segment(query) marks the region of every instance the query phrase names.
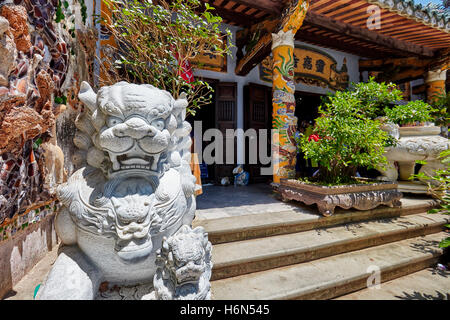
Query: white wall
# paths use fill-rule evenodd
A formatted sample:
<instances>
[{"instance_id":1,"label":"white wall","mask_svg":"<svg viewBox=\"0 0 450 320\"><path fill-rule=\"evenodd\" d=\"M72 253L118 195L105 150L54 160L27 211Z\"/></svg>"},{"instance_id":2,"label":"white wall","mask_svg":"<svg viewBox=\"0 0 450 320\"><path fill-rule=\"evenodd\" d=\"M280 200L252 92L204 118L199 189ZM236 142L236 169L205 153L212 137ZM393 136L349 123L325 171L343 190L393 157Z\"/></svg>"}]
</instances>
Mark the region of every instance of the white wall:
<instances>
[{"instance_id":1,"label":"white wall","mask_svg":"<svg viewBox=\"0 0 450 320\"><path fill-rule=\"evenodd\" d=\"M244 86L250 83L254 83L272 87L272 84L261 80L259 76L259 66L257 66L250 71L248 75L244 76L239 76L235 74L237 47L232 47L232 56L228 56L227 69L226 73L204 70L195 70L194 76L216 79L222 82L237 82L237 128L244 128ZM297 41L296 44L308 46L312 48L318 49L332 56L337 62L337 67L338 71L342 67L344 58L346 58L349 77L350 82L359 82L359 57L354 55L320 47ZM297 84L295 90L320 94L325 94L333 91L328 89L314 86L309 86L302 84ZM243 157L244 143L243 137L238 137L237 142L237 155L238 163L243 163ZM228 29L233 33L232 42L235 46L236 31L241 29L235 26L223 25L222 30Z\"/></svg>"}]
</instances>

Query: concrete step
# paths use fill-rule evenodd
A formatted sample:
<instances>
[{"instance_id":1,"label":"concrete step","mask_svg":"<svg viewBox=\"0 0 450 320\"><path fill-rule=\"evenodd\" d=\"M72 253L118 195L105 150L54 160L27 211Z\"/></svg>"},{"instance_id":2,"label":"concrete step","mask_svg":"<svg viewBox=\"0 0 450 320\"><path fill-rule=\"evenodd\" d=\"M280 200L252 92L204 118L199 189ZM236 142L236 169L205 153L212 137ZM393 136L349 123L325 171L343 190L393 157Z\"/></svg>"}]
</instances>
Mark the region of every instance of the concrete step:
<instances>
[{"instance_id":1,"label":"concrete step","mask_svg":"<svg viewBox=\"0 0 450 320\"><path fill-rule=\"evenodd\" d=\"M383 283L379 289L365 289L346 295L336 298L336 300L450 300L450 271L442 271L435 268L427 268L427 269L393 280Z\"/></svg>"},{"instance_id":2,"label":"concrete step","mask_svg":"<svg viewBox=\"0 0 450 320\"><path fill-rule=\"evenodd\" d=\"M449 223L450 217L443 215L434 215L424 213L419 214L387 219L374 220L329 228L312 230L296 233L222 244L213 245L213 266L212 280L216 280L275 268L309 261L356 250L443 231L443 225Z\"/></svg>"},{"instance_id":3,"label":"concrete step","mask_svg":"<svg viewBox=\"0 0 450 320\"><path fill-rule=\"evenodd\" d=\"M194 220L193 226L203 226L208 234L210 241L214 244L231 242L299 232L349 223L373 219L397 217L424 212L436 206L436 202L428 198L403 198L401 208L392 208L385 206L381 206L372 210L365 211L353 210L345 210L337 209L334 216L328 217L324 217L312 210L295 210L245 215L227 218Z\"/></svg>"},{"instance_id":4,"label":"concrete step","mask_svg":"<svg viewBox=\"0 0 450 320\"><path fill-rule=\"evenodd\" d=\"M442 249L437 248L440 241L448 235L444 232L405 240L342 254L324 258L304 263L213 281L212 286L213 299L224 300L245 300L252 299L256 300L267 299L329 299L362 289L367 287L367 283L371 276L373 268L377 268L380 272L380 281L385 282L426 268L436 263L442 254Z\"/></svg>"}]
</instances>

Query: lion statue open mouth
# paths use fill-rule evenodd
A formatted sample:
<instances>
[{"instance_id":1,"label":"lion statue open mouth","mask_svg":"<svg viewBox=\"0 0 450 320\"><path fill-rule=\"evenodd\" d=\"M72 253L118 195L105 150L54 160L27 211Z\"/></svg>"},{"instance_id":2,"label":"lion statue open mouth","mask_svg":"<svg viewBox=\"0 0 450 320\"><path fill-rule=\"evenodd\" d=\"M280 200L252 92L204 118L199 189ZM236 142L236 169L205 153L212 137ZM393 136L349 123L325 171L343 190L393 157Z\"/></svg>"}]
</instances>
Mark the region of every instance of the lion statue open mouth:
<instances>
[{"instance_id":1,"label":"lion statue open mouth","mask_svg":"<svg viewBox=\"0 0 450 320\"><path fill-rule=\"evenodd\" d=\"M80 150L74 157L74 162L82 168L75 172L66 183L58 187L58 196L64 207L57 217L55 223L58 235L65 245L77 247L80 251L66 256L78 266L85 264L94 270L90 275L89 286L96 287L92 279L127 285L151 282L156 272L156 253L161 247L163 239L171 237L183 226L190 226L195 214L195 179L190 169L191 126L185 121L187 102L185 95L176 100L167 92L148 85L138 85L121 82L101 88L97 95L87 83L83 82L78 96L87 108L76 120L77 132L73 142ZM52 297L54 290L40 290L40 297ZM48 282L44 289L49 287Z\"/></svg>"}]
</instances>

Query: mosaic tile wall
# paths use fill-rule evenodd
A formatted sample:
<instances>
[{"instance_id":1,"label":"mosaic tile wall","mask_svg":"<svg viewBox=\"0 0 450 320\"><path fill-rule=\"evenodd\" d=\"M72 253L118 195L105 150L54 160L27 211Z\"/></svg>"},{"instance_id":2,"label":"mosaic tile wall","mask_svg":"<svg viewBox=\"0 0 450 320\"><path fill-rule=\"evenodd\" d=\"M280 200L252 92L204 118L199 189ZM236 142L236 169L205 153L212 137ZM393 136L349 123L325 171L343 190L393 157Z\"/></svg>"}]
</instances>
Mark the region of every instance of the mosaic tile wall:
<instances>
[{"instance_id":1,"label":"mosaic tile wall","mask_svg":"<svg viewBox=\"0 0 450 320\"><path fill-rule=\"evenodd\" d=\"M0 0L0 240L13 236L17 231L31 224L39 222L45 216L53 213L54 201L54 186L70 173L71 134L75 132L73 121L79 111L77 96L79 84L82 80L87 80L92 69L80 60L92 55L93 46L91 40L96 38L84 28L75 28L78 14L83 13L84 0ZM63 172L55 172L51 161L59 161L70 169ZM86 23L86 16L77 20ZM56 119L64 113L63 120Z\"/></svg>"},{"instance_id":2,"label":"mosaic tile wall","mask_svg":"<svg viewBox=\"0 0 450 320\"><path fill-rule=\"evenodd\" d=\"M15 219L7 224L0 226L0 242L10 239L18 232L38 223L43 220L47 216L55 214L60 208L60 204L56 203L51 203L38 208L31 210L24 214L20 215L16 215Z\"/></svg>"},{"instance_id":3,"label":"mosaic tile wall","mask_svg":"<svg viewBox=\"0 0 450 320\"><path fill-rule=\"evenodd\" d=\"M41 170L38 164L41 158L42 152L31 139L25 143L22 154L18 156L11 153L4 153L0 158L0 166L1 170L0 183L0 226L5 225L17 215L23 213L28 208L39 202L46 201L49 197L48 193L44 190L42 181ZM33 144L35 144L36 150L33 150Z\"/></svg>"}]
</instances>

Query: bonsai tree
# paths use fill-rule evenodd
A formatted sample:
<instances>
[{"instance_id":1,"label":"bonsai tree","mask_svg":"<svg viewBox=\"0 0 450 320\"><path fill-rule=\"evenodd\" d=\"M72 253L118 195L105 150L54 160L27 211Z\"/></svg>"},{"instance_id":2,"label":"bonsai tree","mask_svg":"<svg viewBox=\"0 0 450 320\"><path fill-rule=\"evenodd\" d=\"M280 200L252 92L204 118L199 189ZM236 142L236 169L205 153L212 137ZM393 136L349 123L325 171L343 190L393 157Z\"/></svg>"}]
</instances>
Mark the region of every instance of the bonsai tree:
<instances>
[{"instance_id":1,"label":"bonsai tree","mask_svg":"<svg viewBox=\"0 0 450 320\"><path fill-rule=\"evenodd\" d=\"M360 112L364 113L367 117L374 118L385 115L385 109L403 99L403 94L394 83L376 82L372 76L367 83L352 83L350 91L352 96L354 96L360 103Z\"/></svg>"},{"instance_id":2,"label":"bonsai tree","mask_svg":"<svg viewBox=\"0 0 450 320\"><path fill-rule=\"evenodd\" d=\"M372 99L363 100L359 95L366 87L361 86L359 91L353 91L337 92L333 95L329 96L319 108L320 117L316 119L315 134L310 136L300 135L296 138L298 147L305 155L305 157L319 163L319 175L317 179L320 183L335 185L342 184L354 183L358 167L367 167L369 170L387 162L384 156L384 147L391 140L387 133L380 129L380 121L372 119L375 109L375 104L366 104L367 100L372 101Z\"/></svg>"},{"instance_id":3,"label":"bonsai tree","mask_svg":"<svg viewBox=\"0 0 450 320\"><path fill-rule=\"evenodd\" d=\"M212 89L207 82L197 79L193 79L189 63L198 56L203 55L222 56L231 52L227 40L231 39L231 32L227 29L224 34L219 28L223 18L213 14L214 8L197 0L152 1L148 0L104 0L111 14L110 18L100 19L104 32L110 35L115 42L116 46L107 46L102 48L103 52L100 58L100 63L103 86L123 80L139 84L148 84L169 91L176 100L183 92L187 94L189 103L188 113L195 113L195 109L210 102Z\"/></svg>"},{"instance_id":4,"label":"bonsai tree","mask_svg":"<svg viewBox=\"0 0 450 320\"><path fill-rule=\"evenodd\" d=\"M415 100L417 101L412 101L405 105L398 105L391 109L387 108L385 109L385 113L388 120L393 123L405 126L406 125L412 126L426 122L435 120L432 114L435 110L430 105L426 103L421 100Z\"/></svg>"}]
</instances>

